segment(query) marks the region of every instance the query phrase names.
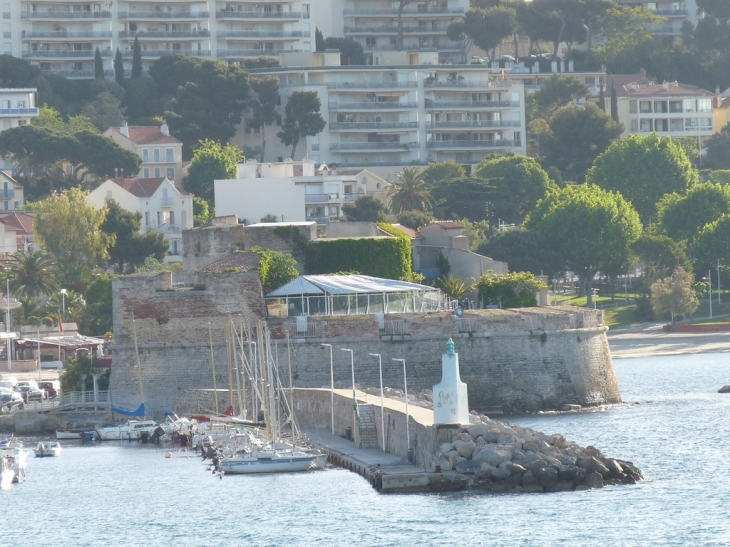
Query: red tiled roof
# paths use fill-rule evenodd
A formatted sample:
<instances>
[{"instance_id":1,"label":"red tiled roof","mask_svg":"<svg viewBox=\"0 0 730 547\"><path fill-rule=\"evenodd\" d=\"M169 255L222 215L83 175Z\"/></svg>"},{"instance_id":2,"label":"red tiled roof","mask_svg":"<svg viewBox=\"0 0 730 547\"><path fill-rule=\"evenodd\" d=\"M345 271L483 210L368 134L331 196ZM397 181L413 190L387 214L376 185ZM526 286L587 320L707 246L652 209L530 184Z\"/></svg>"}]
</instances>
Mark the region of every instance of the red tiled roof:
<instances>
[{"instance_id":1,"label":"red tiled roof","mask_svg":"<svg viewBox=\"0 0 730 547\"><path fill-rule=\"evenodd\" d=\"M159 126L130 126L127 128L129 134L128 138L136 144L180 144L181 141L170 135L164 135ZM118 133L122 134L122 127L113 127L112 129Z\"/></svg>"},{"instance_id":2,"label":"red tiled roof","mask_svg":"<svg viewBox=\"0 0 730 547\"><path fill-rule=\"evenodd\" d=\"M463 229L463 226L455 222L451 221L437 221L433 223L436 224L445 229Z\"/></svg>"},{"instance_id":3,"label":"red tiled roof","mask_svg":"<svg viewBox=\"0 0 730 547\"><path fill-rule=\"evenodd\" d=\"M237 252L223 257L213 262L202 269L202 271L216 273L221 273L227 270L234 268L240 269L245 271L258 268L260 263L260 254L252 252Z\"/></svg>"},{"instance_id":4,"label":"red tiled roof","mask_svg":"<svg viewBox=\"0 0 730 547\"><path fill-rule=\"evenodd\" d=\"M114 183L123 188L132 194L137 197L152 197L162 183L167 178L137 178L135 179L110 179ZM175 185L176 190L183 196L189 196L189 194L181 188Z\"/></svg>"},{"instance_id":5,"label":"red tiled roof","mask_svg":"<svg viewBox=\"0 0 730 547\"><path fill-rule=\"evenodd\" d=\"M34 216L27 213L11 212L11 213L0 215L0 221L7 226L19 233L27 235L31 234L33 232Z\"/></svg>"},{"instance_id":6,"label":"red tiled roof","mask_svg":"<svg viewBox=\"0 0 730 547\"><path fill-rule=\"evenodd\" d=\"M688 96L712 97L713 93L695 86L673 82L672 83L660 84L651 83L649 84L638 84L630 83L616 88L617 92L617 96L626 97L639 97L662 96L672 97L683 96Z\"/></svg>"}]
</instances>

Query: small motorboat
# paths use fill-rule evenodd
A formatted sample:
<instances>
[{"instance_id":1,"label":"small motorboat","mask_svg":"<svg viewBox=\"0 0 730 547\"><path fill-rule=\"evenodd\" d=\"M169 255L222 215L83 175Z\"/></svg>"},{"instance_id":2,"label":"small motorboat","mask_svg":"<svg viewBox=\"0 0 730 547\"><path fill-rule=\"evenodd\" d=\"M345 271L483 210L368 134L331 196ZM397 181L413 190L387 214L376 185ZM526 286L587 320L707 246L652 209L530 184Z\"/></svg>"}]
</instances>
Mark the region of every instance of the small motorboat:
<instances>
[{"instance_id":1,"label":"small motorboat","mask_svg":"<svg viewBox=\"0 0 730 547\"><path fill-rule=\"evenodd\" d=\"M62 448L59 442L55 441L47 444L43 442L39 442L34 451L36 457L55 457L60 455L62 451Z\"/></svg>"},{"instance_id":2,"label":"small motorboat","mask_svg":"<svg viewBox=\"0 0 730 547\"><path fill-rule=\"evenodd\" d=\"M56 439L60 441L61 440L94 440L96 433L94 429L64 429L62 430L56 430Z\"/></svg>"},{"instance_id":3,"label":"small motorboat","mask_svg":"<svg viewBox=\"0 0 730 547\"><path fill-rule=\"evenodd\" d=\"M96 430L97 437L102 441L117 440L138 440L149 439L158 427L157 423L151 420L130 420L125 423L98 428Z\"/></svg>"}]
</instances>

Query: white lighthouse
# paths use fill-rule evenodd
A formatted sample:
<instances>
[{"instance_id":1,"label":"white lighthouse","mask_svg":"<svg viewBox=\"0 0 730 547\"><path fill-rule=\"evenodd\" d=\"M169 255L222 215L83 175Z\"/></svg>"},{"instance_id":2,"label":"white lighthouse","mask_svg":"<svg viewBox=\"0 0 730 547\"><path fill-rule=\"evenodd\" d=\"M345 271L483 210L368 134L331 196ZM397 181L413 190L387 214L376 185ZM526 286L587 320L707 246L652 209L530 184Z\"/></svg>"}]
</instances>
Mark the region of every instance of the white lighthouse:
<instances>
[{"instance_id":1,"label":"white lighthouse","mask_svg":"<svg viewBox=\"0 0 730 547\"><path fill-rule=\"evenodd\" d=\"M469 415L467 385L461 381L459 371L459 362L458 355L454 350L454 343L450 338L447 343L447 352L442 355L442 377L441 382L433 386L434 425L447 424L469 424Z\"/></svg>"}]
</instances>

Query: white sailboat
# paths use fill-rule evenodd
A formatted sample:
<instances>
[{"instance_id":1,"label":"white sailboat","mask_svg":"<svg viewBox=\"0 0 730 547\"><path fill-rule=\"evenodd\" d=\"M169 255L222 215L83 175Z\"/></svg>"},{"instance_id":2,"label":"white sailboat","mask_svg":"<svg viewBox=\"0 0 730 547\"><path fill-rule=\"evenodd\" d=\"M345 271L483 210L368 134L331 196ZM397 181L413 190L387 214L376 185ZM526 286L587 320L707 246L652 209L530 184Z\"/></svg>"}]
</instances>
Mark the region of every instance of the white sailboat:
<instances>
[{"instance_id":1,"label":"white sailboat","mask_svg":"<svg viewBox=\"0 0 730 547\"><path fill-rule=\"evenodd\" d=\"M225 473L238 474L297 472L323 468L327 458L326 454L315 453L296 450L294 446L279 447L278 441L281 431L277 410L279 405L274 388L280 384L278 375L274 370L274 360L271 349L271 339L269 329L260 322L257 331L257 339L254 343L257 360L247 359L243 351L243 332L240 333L240 359L242 366L249 374L255 398L262 406L265 418L269 443L258 442L251 432L247 432L247 445L237 449L233 455L218 462L216 469ZM292 433L295 433L295 424L291 419ZM286 403L291 417L291 406ZM246 398L239 395L239 402ZM255 364L261 365L256 369Z\"/></svg>"}]
</instances>

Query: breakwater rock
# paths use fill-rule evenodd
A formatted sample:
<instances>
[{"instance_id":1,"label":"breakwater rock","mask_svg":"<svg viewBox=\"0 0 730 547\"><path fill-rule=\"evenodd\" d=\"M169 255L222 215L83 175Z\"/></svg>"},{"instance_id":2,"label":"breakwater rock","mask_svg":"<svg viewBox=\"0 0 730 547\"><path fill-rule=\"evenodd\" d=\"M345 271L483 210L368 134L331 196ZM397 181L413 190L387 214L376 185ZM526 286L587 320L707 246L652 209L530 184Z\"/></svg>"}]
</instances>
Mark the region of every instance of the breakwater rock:
<instances>
[{"instance_id":1,"label":"breakwater rock","mask_svg":"<svg viewBox=\"0 0 730 547\"><path fill-rule=\"evenodd\" d=\"M473 487L485 489L494 493L526 493L583 490L621 484L634 484L643 478L639 469L630 462L606 457L597 449L591 446L583 448L559 435L549 435L533 430L490 419L485 416L472 416L475 421L456 435L452 442L442 444L434 462L443 471L453 471L474 477Z\"/></svg>"}]
</instances>

